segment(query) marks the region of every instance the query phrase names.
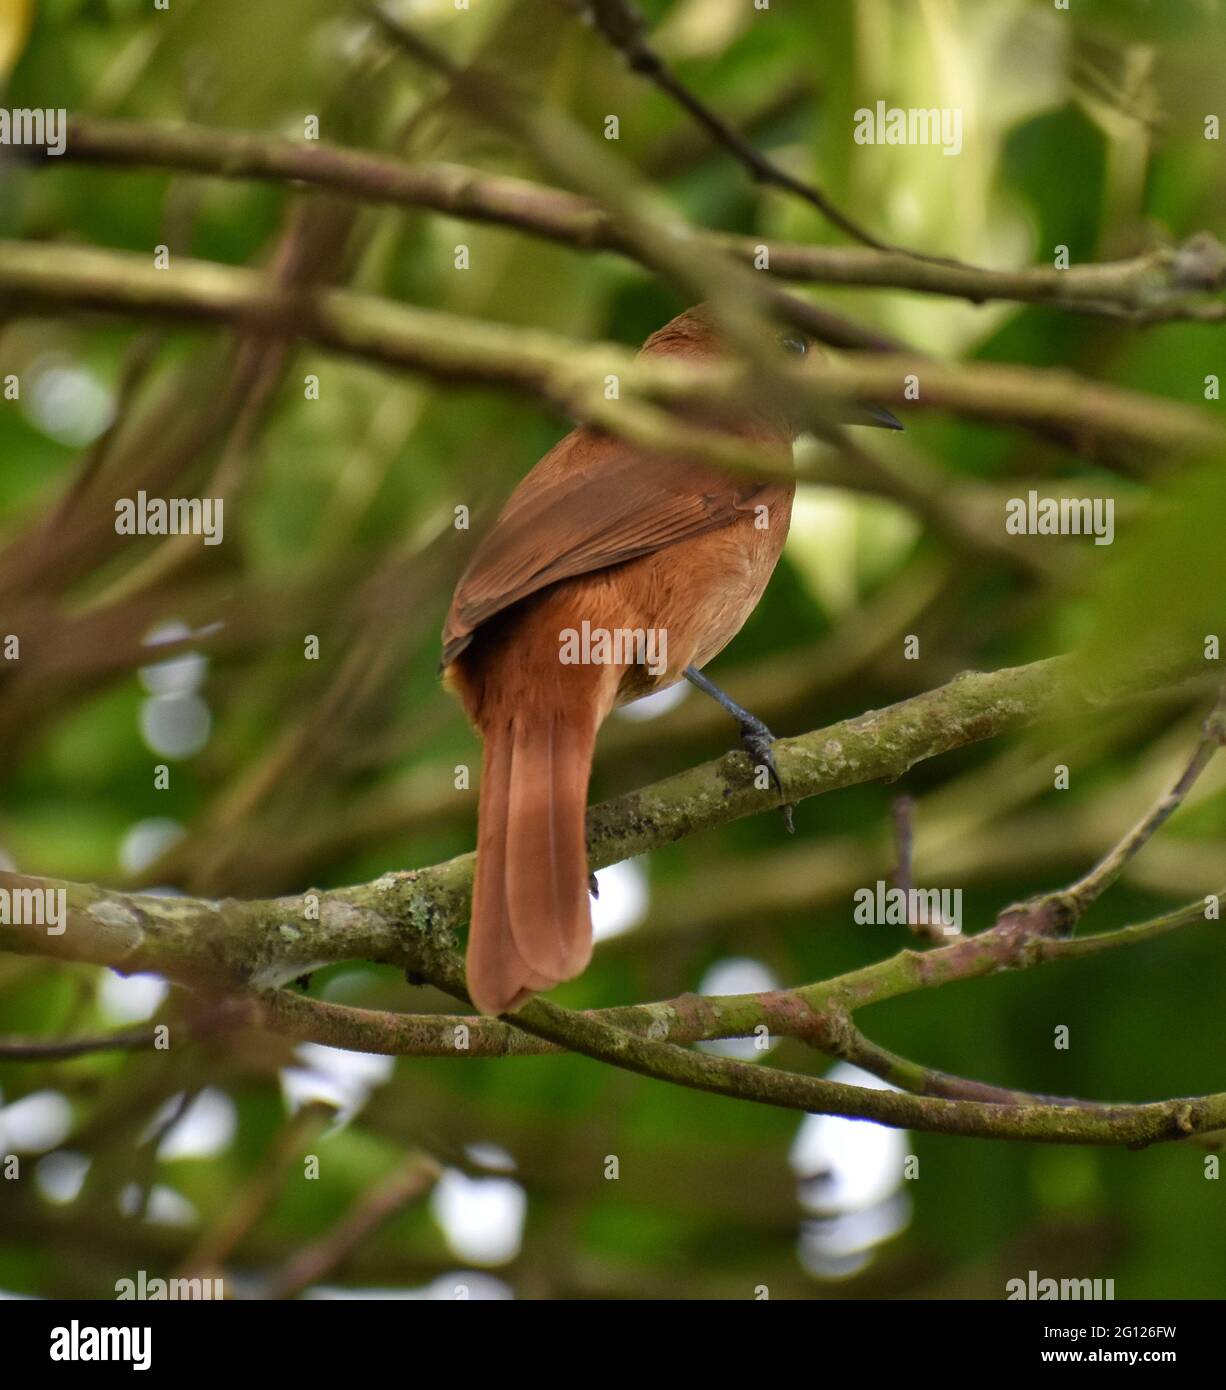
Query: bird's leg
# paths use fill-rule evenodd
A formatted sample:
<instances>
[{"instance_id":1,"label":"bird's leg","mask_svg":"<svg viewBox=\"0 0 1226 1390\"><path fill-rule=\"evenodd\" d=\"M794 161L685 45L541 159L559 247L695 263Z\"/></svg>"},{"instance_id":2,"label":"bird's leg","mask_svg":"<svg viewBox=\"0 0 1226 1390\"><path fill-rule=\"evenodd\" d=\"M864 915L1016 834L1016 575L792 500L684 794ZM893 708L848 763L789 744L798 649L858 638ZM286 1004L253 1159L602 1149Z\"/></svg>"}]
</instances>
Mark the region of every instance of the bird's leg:
<instances>
[{"instance_id":1,"label":"bird's leg","mask_svg":"<svg viewBox=\"0 0 1226 1390\"><path fill-rule=\"evenodd\" d=\"M775 736L764 722L735 702L730 696L694 666L687 666L682 674L694 686L713 698L717 703L736 719L739 725L742 745L755 766L765 766L771 779L782 796L784 791L772 750ZM794 833L792 806L786 803L781 807L788 832Z\"/></svg>"}]
</instances>

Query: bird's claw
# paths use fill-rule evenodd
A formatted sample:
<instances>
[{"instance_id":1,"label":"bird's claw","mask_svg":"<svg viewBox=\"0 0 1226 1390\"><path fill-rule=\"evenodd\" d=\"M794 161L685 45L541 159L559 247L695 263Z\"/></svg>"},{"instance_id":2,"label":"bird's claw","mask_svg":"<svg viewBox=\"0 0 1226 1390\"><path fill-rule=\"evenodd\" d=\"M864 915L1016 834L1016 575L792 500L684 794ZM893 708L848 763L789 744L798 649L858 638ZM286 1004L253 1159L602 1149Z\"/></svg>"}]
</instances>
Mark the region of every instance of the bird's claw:
<instances>
[{"instance_id":1,"label":"bird's claw","mask_svg":"<svg viewBox=\"0 0 1226 1390\"><path fill-rule=\"evenodd\" d=\"M752 715L749 719L741 721L740 728L742 745L755 767L763 766L767 769L770 779L782 797L784 790L773 752L775 737L767 725ZM794 833L793 809L791 804L785 802L781 807L786 829L789 834Z\"/></svg>"}]
</instances>

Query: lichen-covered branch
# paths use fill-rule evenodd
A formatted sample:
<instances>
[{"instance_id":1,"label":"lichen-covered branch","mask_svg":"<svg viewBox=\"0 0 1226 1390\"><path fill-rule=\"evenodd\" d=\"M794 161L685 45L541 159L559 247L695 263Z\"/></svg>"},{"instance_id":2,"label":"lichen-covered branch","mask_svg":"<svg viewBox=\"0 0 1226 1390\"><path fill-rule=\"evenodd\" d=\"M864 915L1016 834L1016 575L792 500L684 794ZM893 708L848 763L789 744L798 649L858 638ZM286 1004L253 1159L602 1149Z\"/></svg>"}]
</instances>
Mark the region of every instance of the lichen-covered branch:
<instances>
[{"instance_id":1,"label":"lichen-covered branch","mask_svg":"<svg viewBox=\"0 0 1226 1390\"><path fill-rule=\"evenodd\" d=\"M1212 1132L1226 1126L1226 1093L1134 1105L1000 1104L868 1089L696 1052L671 1043L640 1039L586 1015L571 1014L541 997L530 1001L516 1017L519 1025L544 1038L563 1043L572 1050L634 1072L700 1090L789 1109L871 1120L890 1126L962 1136L1047 1142L1137 1146Z\"/></svg>"},{"instance_id":2,"label":"lichen-covered branch","mask_svg":"<svg viewBox=\"0 0 1226 1390\"><path fill-rule=\"evenodd\" d=\"M452 1016L399 1018L300 999L276 987L312 968L354 957L392 963L460 998L466 997L455 932L466 917L474 856L468 856L352 888L259 902L214 901L121 894L94 887L1 874L9 904L49 891L64 893L65 930L50 933L33 915L10 911L0 929L0 948L159 974L224 1000L232 1022L260 1024L332 1044L422 1055L510 1056L541 1049L524 1035L664 1080L761 1102L949 1133L1064 1142L1145 1143L1226 1126L1226 1096L1182 1099L1140 1106L1111 1106L1025 1096L929 1071L874 1048L850 1023L855 1010L915 989L1132 943L1205 919L1203 902L1128 929L1074 942L1058 937L1066 919L1051 914L1048 900L1006 911L990 930L929 952L910 951L818 984L762 995L677 1000L582 1015L536 998L509 1022ZM788 802L859 782L900 775L914 763L1056 712L1117 699L1140 687L1173 683L1193 669L1186 661L1090 690L1067 658L989 674L971 673L938 690L776 746ZM779 803L780 793L756 790L742 754L733 754L594 809L589 816L590 861L597 867ZM795 1037L831 1055L846 1056L922 1092L904 1097L689 1052L680 1044L704 1038L752 1035L758 1031Z\"/></svg>"},{"instance_id":3,"label":"lichen-covered branch","mask_svg":"<svg viewBox=\"0 0 1226 1390\"><path fill-rule=\"evenodd\" d=\"M326 963L361 958L398 964L452 991L464 987L453 958L454 932L467 921L475 856L469 853L437 865L397 874L354 887L253 902L128 895L89 885L56 883L0 873L0 883L12 890L49 886L65 890L68 928L56 936L37 926L0 923L0 948L110 966L129 972L149 969L188 984L249 988L282 984ZM735 751L588 810L589 861L595 869L756 813L856 784L898 778L918 762L1058 714L1093 711L1142 690L1165 687L1202 672L1203 656L1176 656L1128 678L1089 679L1068 656L989 673L968 672L938 689L774 745L785 793L757 787L746 755Z\"/></svg>"}]
</instances>

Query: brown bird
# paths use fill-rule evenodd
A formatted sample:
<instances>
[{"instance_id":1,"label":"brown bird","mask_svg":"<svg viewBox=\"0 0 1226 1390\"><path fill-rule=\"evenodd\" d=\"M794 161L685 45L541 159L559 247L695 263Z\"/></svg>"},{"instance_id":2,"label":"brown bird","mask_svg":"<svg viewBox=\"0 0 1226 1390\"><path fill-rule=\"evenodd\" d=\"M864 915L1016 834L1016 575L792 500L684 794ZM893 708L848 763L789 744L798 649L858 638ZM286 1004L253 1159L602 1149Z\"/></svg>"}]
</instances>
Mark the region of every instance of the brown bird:
<instances>
[{"instance_id":1,"label":"brown bird","mask_svg":"<svg viewBox=\"0 0 1226 1390\"><path fill-rule=\"evenodd\" d=\"M613 708L686 678L717 699L740 722L743 745L779 786L770 730L700 673L736 634L759 601L788 533L794 486L786 481L753 482L698 464L648 455L605 433L584 426L573 431L541 459L516 489L459 581L443 630L443 670L484 741L477 860L467 961L468 993L482 1013L499 1014L584 971L592 949L584 817L596 732ZM641 354L704 360L727 353L704 305L682 314L647 339ZM792 427L762 412L723 428L790 454ZM902 428L889 412L871 408L860 419ZM780 336L782 348L803 355L807 340L790 333Z\"/></svg>"}]
</instances>

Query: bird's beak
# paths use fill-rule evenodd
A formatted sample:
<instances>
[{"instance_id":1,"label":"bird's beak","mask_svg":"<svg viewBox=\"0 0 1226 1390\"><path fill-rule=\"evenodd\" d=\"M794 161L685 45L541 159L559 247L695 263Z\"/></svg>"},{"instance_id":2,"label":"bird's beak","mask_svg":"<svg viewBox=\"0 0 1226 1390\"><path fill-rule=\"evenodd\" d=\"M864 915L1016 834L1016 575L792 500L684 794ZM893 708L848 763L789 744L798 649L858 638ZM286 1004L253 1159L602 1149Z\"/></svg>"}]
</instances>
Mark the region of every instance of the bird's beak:
<instances>
[{"instance_id":1,"label":"bird's beak","mask_svg":"<svg viewBox=\"0 0 1226 1390\"><path fill-rule=\"evenodd\" d=\"M849 423L902 431L904 427L901 421L888 409L878 405L866 405L859 408Z\"/></svg>"}]
</instances>

